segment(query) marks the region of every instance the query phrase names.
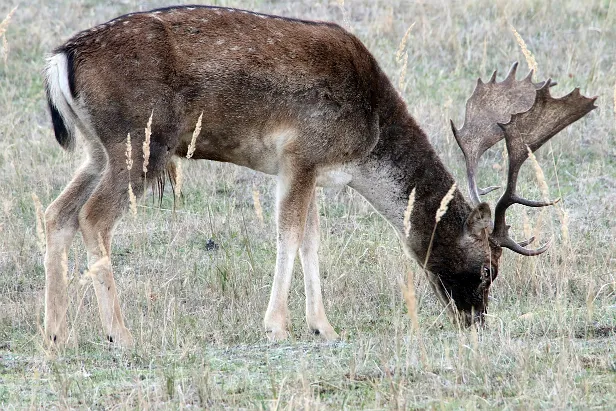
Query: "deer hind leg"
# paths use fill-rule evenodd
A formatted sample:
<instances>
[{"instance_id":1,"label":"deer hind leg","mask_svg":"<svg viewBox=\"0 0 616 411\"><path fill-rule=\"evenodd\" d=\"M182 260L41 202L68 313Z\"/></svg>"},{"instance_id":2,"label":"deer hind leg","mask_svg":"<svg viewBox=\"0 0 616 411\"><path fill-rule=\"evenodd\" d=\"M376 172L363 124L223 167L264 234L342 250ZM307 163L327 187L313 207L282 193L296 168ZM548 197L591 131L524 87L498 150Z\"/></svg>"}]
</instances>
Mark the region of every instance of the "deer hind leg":
<instances>
[{"instance_id":1,"label":"deer hind leg","mask_svg":"<svg viewBox=\"0 0 616 411\"><path fill-rule=\"evenodd\" d=\"M68 307L67 276L65 263L68 251L79 225L78 220L79 211L95 189L101 175L106 160L92 155L80 168L76 173L73 179L57 199L50 204L45 213L46 235L46 250L44 262L46 278L45 293L45 335L48 342L59 344L64 344L68 336L66 316Z\"/></svg>"},{"instance_id":2,"label":"deer hind leg","mask_svg":"<svg viewBox=\"0 0 616 411\"><path fill-rule=\"evenodd\" d=\"M143 161L141 147L143 140L143 132L135 130L132 141L133 164L130 173L127 169L125 154L127 146L123 143L106 146L109 162L96 189L82 208L79 214L79 225L88 254L88 265L98 303L101 321L108 340L125 347L133 346L133 338L124 323L111 264L111 244L114 226L127 209L129 204L128 188L130 183L135 196L139 197L143 192L145 184L145 176L142 172ZM168 134L152 133L147 177L148 181L154 181L164 170L175 140L167 138Z\"/></svg>"},{"instance_id":3,"label":"deer hind leg","mask_svg":"<svg viewBox=\"0 0 616 411\"><path fill-rule=\"evenodd\" d=\"M330 324L325 314L321 289L320 281L318 257L318 250L320 242L319 233L319 223L318 208L316 200L316 193L313 191L309 207L303 239L300 248L300 258L303 270L305 287L306 301L306 317L309 328L316 334L327 340L334 340L339 338L338 335Z\"/></svg>"},{"instance_id":4,"label":"deer hind leg","mask_svg":"<svg viewBox=\"0 0 616 411\"><path fill-rule=\"evenodd\" d=\"M112 235L115 224L127 207L128 201L128 172L119 168L110 163L94 193L82 208L79 214L79 224L88 255L88 270L92 277L94 289L98 302L100 316L104 330L109 341L117 343L122 346L132 346L133 338L124 324L111 266L110 256Z\"/></svg>"},{"instance_id":5,"label":"deer hind leg","mask_svg":"<svg viewBox=\"0 0 616 411\"><path fill-rule=\"evenodd\" d=\"M274 341L283 340L288 337L289 314L288 309L288 297L295 258L301 242L306 224L306 215L315 188L316 174L314 170L309 168L289 167L279 174L277 189L277 253L276 268L269 302L264 321L265 328L269 339Z\"/></svg>"}]
</instances>

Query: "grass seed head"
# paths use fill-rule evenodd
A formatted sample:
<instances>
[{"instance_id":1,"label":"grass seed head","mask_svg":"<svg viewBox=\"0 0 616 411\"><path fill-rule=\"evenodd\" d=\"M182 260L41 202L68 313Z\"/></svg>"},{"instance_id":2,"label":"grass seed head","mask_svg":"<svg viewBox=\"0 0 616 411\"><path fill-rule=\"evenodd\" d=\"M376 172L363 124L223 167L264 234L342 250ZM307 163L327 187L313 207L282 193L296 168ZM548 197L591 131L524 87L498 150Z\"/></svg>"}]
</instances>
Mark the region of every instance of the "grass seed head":
<instances>
[{"instance_id":1,"label":"grass seed head","mask_svg":"<svg viewBox=\"0 0 616 411\"><path fill-rule=\"evenodd\" d=\"M0 23L0 37L2 40L2 48L1 52L2 58L6 66L8 59L9 47L7 39L5 34L8 28L11 19L17 8L17 6L12 9L4 19Z\"/></svg>"},{"instance_id":2,"label":"grass seed head","mask_svg":"<svg viewBox=\"0 0 616 411\"><path fill-rule=\"evenodd\" d=\"M412 29L414 27L415 23L414 21L409 27L400 41L398 49L396 53L396 59L398 63L401 63L403 56L404 50L406 49L406 45Z\"/></svg>"},{"instance_id":3,"label":"grass seed head","mask_svg":"<svg viewBox=\"0 0 616 411\"><path fill-rule=\"evenodd\" d=\"M441 201L439 208L437 211L435 218L436 223L438 224L443 216L447 211L448 209L448 205L454 197L454 193L457 187L456 183L454 183L446 194Z\"/></svg>"},{"instance_id":4,"label":"grass seed head","mask_svg":"<svg viewBox=\"0 0 616 411\"><path fill-rule=\"evenodd\" d=\"M536 61L531 51L527 48L526 43L514 27L514 26L510 24L510 28L523 54L530 69L534 71L535 74L537 74L538 68Z\"/></svg>"},{"instance_id":5,"label":"grass seed head","mask_svg":"<svg viewBox=\"0 0 616 411\"><path fill-rule=\"evenodd\" d=\"M151 130L153 111L152 111L147 123L145 130L145 138L143 144L143 172L147 175L147 168L149 164L150 152Z\"/></svg>"},{"instance_id":6,"label":"grass seed head","mask_svg":"<svg viewBox=\"0 0 616 411\"><path fill-rule=\"evenodd\" d=\"M8 60L9 48L8 41L6 40L6 36L2 36L2 56L5 66L8 62Z\"/></svg>"},{"instance_id":7,"label":"grass seed head","mask_svg":"<svg viewBox=\"0 0 616 411\"><path fill-rule=\"evenodd\" d=\"M133 191L132 186L130 181L129 180L128 187L128 191L130 206L131 213L135 216L137 215L137 208L136 197Z\"/></svg>"},{"instance_id":8,"label":"grass seed head","mask_svg":"<svg viewBox=\"0 0 616 411\"><path fill-rule=\"evenodd\" d=\"M132 168L133 163L132 154L132 149L131 138L130 133L127 134L126 149L125 153L126 157L126 164L129 172Z\"/></svg>"},{"instance_id":9,"label":"grass seed head","mask_svg":"<svg viewBox=\"0 0 616 411\"><path fill-rule=\"evenodd\" d=\"M415 199L415 195L416 191L415 187L414 187L409 195L409 198L406 210L405 209L403 223L404 224L405 236L409 238L411 226L410 218L413 210Z\"/></svg>"},{"instance_id":10,"label":"grass seed head","mask_svg":"<svg viewBox=\"0 0 616 411\"><path fill-rule=\"evenodd\" d=\"M405 91L406 87L406 83L405 78L407 68L408 60L408 53L405 53L404 56L400 70L399 78L398 83L398 89L401 94Z\"/></svg>"},{"instance_id":11,"label":"grass seed head","mask_svg":"<svg viewBox=\"0 0 616 411\"><path fill-rule=\"evenodd\" d=\"M549 189L545 179L545 176L542 169L537 160L536 157L530 148L527 145L527 149L529 154L529 158L531 162L536 178L538 182L541 193L544 200L547 201L549 197Z\"/></svg>"},{"instance_id":12,"label":"grass seed head","mask_svg":"<svg viewBox=\"0 0 616 411\"><path fill-rule=\"evenodd\" d=\"M187 151L186 158L189 159L193 156L196 146L196 141L198 136L199 136L201 129L202 122L203 112L201 112L192 135L191 141L190 143Z\"/></svg>"},{"instance_id":13,"label":"grass seed head","mask_svg":"<svg viewBox=\"0 0 616 411\"><path fill-rule=\"evenodd\" d=\"M15 7L14 7L0 23L0 36L3 36L6 32L8 28L11 19L16 10L17 10L17 6Z\"/></svg>"},{"instance_id":14,"label":"grass seed head","mask_svg":"<svg viewBox=\"0 0 616 411\"><path fill-rule=\"evenodd\" d=\"M531 149L527 146L528 153L531 164L535 173L536 178L541 192L542 199L545 201L549 201L549 189L545 177L544 173L535 156ZM536 239L540 239L540 235L543 224L543 219L546 209L542 208L537 219L535 226L534 236Z\"/></svg>"}]
</instances>

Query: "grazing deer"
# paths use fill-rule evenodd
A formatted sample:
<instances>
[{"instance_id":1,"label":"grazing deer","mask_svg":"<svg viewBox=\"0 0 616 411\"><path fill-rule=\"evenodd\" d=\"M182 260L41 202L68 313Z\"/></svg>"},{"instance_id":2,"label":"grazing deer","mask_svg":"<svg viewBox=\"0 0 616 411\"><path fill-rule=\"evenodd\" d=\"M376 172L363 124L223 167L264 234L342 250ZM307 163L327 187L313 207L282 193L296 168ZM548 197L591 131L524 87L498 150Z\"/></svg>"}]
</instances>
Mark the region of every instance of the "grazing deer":
<instances>
[{"instance_id":1,"label":"grazing deer","mask_svg":"<svg viewBox=\"0 0 616 411\"><path fill-rule=\"evenodd\" d=\"M577 89L559 100L549 96L550 80L539 84L515 79L516 65L504 81L479 82L467 105L464 128L452 130L467 159L471 205L456 188L446 213L435 228L435 213L454 182L398 93L364 45L356 37L335 24L285 18L220 7L186 6L129 14L77 34L53 52L46 65L45 84L56 139L65 150L74 148L76 129L83 135L88 156L70 183L46 211L47 250L45 257L46 283L45 331L49 341L60 343L66 339L67 283L63 260L77 230L82 230L103 326L109 340L128 346L133 340L123 321L109 258L113 228L127 208L129 182L138 197L146 184L161 177L173 156L185 156L191 145L191 134L199 116L203 113L201 132L195 142L193 158L229 162L277 176L277 256L275 273L264 323L269 339L282 340L288 335L288 297L294 261L299 250L305 281L307 323L311 330L328 340L338 338L324 311L318 267L319 222L315 193L315 185L348 185L363 195L396 230L406 252L423 264L439 300L465 325L483 321L490 284L496 277L502 246L529 257L546 251L547 245L533 251L525 248L532 240L519 244L510 239L504 213L514 202L534 207L550 204L519 198L515 190L518 171L525 159L556 133L594 109L594 99L582 97ZM509 154L508 183L492 217L489 205L480 201L481 193L474 180L480 154L504 137ZM142 173L143 159L137 154L130 179L125 157L127 133L132 136L132 153L141 153L145 125L152 113L151 136L147 173ZM410 232L406 235L403 218L411 190L416 189Z\"/></svg>"}]
</instances>

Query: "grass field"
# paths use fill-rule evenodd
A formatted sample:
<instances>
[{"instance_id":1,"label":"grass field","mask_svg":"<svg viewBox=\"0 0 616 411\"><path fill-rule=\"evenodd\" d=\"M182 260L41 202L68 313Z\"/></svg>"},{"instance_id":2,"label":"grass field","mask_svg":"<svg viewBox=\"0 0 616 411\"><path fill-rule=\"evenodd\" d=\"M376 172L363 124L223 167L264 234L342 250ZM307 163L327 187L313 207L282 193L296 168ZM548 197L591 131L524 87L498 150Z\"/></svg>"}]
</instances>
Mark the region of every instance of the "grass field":
<instances>
[{"instance_id":1,"label":"grass field","mask_svg":"<svg viewBox=\"0 0 616 411\"><path fill-rule=\"evenodd\" d=\"M364 199L350 190L318 190L322 230L320 258L327 315L342 338L338 343L324 343L309 333L304 318L304 292L298 263L291 292L292 338L283 344L269 344L261 327L275 265L273 179L247 169L219 163L183 161L185 197L174 214L172 193L166 193L161 208L150 193L139 203L137 216L126 215L116 229L113 248L115 275L126 321L136 340L135 349L119 350L105 341L91 284L79 275L85 269L86 251L78 236L69 255L71 345L57 354L49 353L43 343L44 251L37 234L34 193L45 208L61 191L82 159L80 154L65 154L54 139L44 97L41 73L46 53L76 32L124 13L169 4L156 0L31 0L4 0L0 5L0 21L18 4L6 31L5 58L0 67L0 409L45 408L146 408L381 409L385 408L616 409L616 116L616 3L608 0L538 1L368 1L214 1L209 3L237 7L273 14L339 22L360 37L397 85L403 65L395 59L399 44L410 25L403 93L409 107L462 187L466 184L462 157L449 128L449 118L462 125L465 101L479 76L487 78L495 67L504 73L516 59L525 72L528 65L511 28L515 27L538 63L538 79L550 77L559 82L552 93L559 97L578 85L586 96L598 95L599 108L555 137L537 153L552 197L562 197L561 205L540 212L516 207L509 213L516 239L537 231L541 241L554 238L553 248L541 257L527 258L504 250L499 277L493 286L487 328L477 331L456 329L443 314L418 265L405 257L392 230ZM420 330L412 333L400 286L411 269L415 274ZM505 178L501 144L483 160L480 185L501 184ZM520 181L520 195L541 198L532 166L525 165ZM260 223L252 198L254 189L259 191L265 223Z\"/></svg>"}]
</instances>

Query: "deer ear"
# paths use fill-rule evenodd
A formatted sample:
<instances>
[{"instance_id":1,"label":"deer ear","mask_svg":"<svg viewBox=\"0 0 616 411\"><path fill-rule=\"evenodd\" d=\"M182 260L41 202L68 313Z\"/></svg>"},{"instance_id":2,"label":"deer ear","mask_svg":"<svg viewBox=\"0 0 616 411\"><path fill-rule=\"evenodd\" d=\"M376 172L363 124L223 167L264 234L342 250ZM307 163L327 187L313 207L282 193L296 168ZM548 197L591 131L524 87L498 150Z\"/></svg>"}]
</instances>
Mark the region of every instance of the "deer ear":
<instances>
[{"instance_id":1,"label":"deer ear","mask_svg":"<svg viewBox=\"0 0 616 411\"><path fill-rule=\"evenodd\" d=\"M466 233L472 236L477 237L483 237L483 233L486 228L491 230L492 226L492 223L490 206L485 202L479 204L476 208L472 210L465 223L465 229Z\"/></svg>"}]
</instances>

